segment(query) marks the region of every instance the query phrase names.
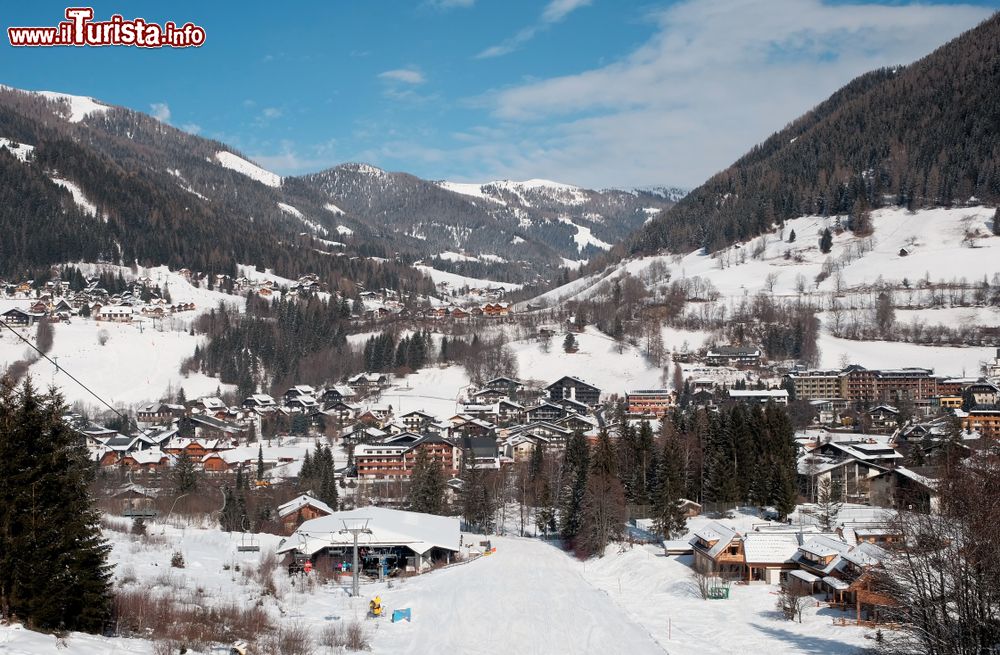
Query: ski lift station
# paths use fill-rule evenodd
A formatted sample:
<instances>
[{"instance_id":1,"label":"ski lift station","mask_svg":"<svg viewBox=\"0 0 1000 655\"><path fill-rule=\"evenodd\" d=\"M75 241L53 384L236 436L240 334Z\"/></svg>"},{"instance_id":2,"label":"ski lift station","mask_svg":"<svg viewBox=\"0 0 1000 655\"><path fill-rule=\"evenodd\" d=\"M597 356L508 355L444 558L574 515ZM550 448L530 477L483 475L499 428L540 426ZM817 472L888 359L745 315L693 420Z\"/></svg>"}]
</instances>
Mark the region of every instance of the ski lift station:
<instances>
[{"instance_id":1,"label":"ski lift station","mask_svg":"<svg viewBox=\"0 0 1000 655\"><path fill-rule=\"evenodd\" d=\"M451 563L460 552L460 521L455 518L370 506L353 510L337 512L304 522L288 537L280 542L277 553L285 556L285 564L311 562L314 570L333 573L349 571L353 560L354 537L349 527L364 523L365 529L358 534L359 566L361 572L379 578L398 572L419 572L435 565Z\"/></svg>"}]
</instances>

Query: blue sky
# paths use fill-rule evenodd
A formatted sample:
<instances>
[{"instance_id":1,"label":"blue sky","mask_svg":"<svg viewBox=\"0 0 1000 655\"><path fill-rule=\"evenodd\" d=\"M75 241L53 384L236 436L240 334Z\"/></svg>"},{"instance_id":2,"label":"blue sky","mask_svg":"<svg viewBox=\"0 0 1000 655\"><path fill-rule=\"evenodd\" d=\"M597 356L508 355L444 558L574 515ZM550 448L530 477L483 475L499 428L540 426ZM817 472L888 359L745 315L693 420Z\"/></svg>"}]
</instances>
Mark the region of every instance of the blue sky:
<instances>
[{"instance_id":1,"label":"blue sky","mask_svg":"<svg viewBox=\"0 0 1000 655\"><path fill-rule=\"evenodd\" d=\"M97 20L117 13L158 23L191 21L206 28L207 43L198 49L145 51L134 48L11 48L3 37L0 83L21 88L82 94L151 113L177 127L226 142L282 175L311 172L346 161L365 161L390 170L403 170L431 179L475 180L540 177L595 187L661 185L694 186L858 74L875 67L910 62L991 15L1000 1L887 3L804 0L703 0L660 2L593 0L461 0L285 2L94 1ZM55 25L67 4L38 1L3 11L2 26Z\"/></svg>"}]
</instances>

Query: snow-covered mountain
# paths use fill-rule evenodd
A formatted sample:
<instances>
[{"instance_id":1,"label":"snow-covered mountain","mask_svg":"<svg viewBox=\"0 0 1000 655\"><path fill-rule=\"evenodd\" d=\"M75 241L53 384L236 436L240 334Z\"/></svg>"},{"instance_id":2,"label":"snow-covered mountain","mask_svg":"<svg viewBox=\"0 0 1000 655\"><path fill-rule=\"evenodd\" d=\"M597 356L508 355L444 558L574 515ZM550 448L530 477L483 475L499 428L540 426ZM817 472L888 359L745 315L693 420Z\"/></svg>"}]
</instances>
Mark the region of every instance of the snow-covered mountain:
<instances>
[{"instance_id":1,"label":"snow-covered mountain","mask_svg":"<svg viewBox=\"0 0 1000 655\"><path fill-rule=\"evenodd\" d=\"M439 268L476 277L498 277L515 281L529 281L538 274L547 279L568 260L576 263L606 251L674 201L655 192L611 190L597 191L541 179L518 181L502 180L483 183L433 182L404 173L388 172L366 164L348 163L298 180L322 194L327 202L374 230L388 232L408 248L422 251L424 259Z\"/></svg>"}]
</instances>

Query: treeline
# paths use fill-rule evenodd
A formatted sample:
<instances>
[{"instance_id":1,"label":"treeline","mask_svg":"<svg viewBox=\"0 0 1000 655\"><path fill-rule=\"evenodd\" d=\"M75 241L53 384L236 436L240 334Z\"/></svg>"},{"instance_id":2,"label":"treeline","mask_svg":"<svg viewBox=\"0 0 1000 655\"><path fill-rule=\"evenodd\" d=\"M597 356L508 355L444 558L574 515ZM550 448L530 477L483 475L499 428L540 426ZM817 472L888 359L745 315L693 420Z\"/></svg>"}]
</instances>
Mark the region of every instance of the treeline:
<instances>
[{"instance_id":1,"label":"treeline","mask_svg":"<svg viewBox=\"0 0 1000 655\"><path fill-rule=\"evenodd\" d=\"M282 391L293 383L319 383L339 378L358 369L345 340L350 320L350 310L342 303L313 296L303 300L282 298L269 302L254 296L249 296L245 313L223 304L197 318L193 331L210 337L205 345L197 347L193 356L183 366L183 371L199 371L220 379L223 383L236 384L241 399L261 388Z\"/></svg>"},{"instance_id":2,"label":"treeline","mask_svg":"<svg viewBox=\"0 0 1000 655\"><path fill-rule=\"evenodd\" d=\"M811 111L759 145L635 234L625 251L646 254L664 249L679 253L701 248L711 251L760 234L783 220L809 214L850 216L853 228L863 230L868 210L888 205L914 208L962 203L973 197L988 203L1000 202L1000 143L992 135L1000 114L1000 99L993 91L1000 83L1000 17L996 15L911 66L873 71L854 80Z\"/></svg>"},{"instance_id":3,"label":"treeline","mask_svg":"<svg viewBox=\"0 0 1000 655\"><path fill-rule=\"evenodd\" d=\"M666 540L684 533L685 520L678 502L685 498L722 508L743 505L774 508L782 520L794 509L798 494L794 429L786 410L771 403L766 406L735 404L716 411L678 409L663 418L658 435L646 421L636 425L621 421L613 433L602 431L592 445L580 434L574 435L560 455L536 447L528 461L497 472L468 469L459 474L464 483L459 499L460 511L469 528L489 533L509 526L511 506L517 507L515 518L520 531L558 535L565 547L583 557L602 554L609 543L622 537L630 506L641 515L653 517L657 532ZM615 411L620 419L625 413L621 406Z\"/></svg>"},{"instance_id":4,"label":"treeline","mask_svg":"<svg viewBox=\"0 0 1000 655\"><path fill-rule=\"evenodd\" d=\"M397 339L393 332L384 332L367 340L363 352L364 369L371 372L397 370L405 368L414 371L426 366L433 356L433 341L429 330L425 330Z\"/></svg>"}]
</instances>

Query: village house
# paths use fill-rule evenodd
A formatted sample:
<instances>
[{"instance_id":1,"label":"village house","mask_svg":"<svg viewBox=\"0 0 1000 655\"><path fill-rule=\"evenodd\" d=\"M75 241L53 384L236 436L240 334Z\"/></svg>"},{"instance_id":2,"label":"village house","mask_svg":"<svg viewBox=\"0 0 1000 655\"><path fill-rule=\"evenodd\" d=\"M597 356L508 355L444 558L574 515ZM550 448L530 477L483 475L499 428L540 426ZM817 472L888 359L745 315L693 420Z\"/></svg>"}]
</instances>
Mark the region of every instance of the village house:
<instances>
[{"instance_id":1,"label":"village house","mask_svg":"<svg viewBox=\"0 0 1000 655\"><path fill-rule=\"evenodd\" d=\"M277 408L277 404L273 397L267 394L253 394L245 399L242 404L242 407L247 409L262 410L273 410Z\"/></svg>"},{"instance_id":2,"label":"village house","mask_svg":"<svg viewBox=\"0 0 1000 655\"><path fill-rule=\"evenodd\" d=\"M291 535L303 522L322 517L332 515L336 510L325 503L307 494L302 494L278 506L277 511L278 519L281 524L281 535Z\"/></svg>"},{"instance_id":3,"label":"village house","mask_svg":"<svg viewBox=\"0 0 1000 655\"><path fill-rule=\"evenodd\" d=\"M550 401L555 401L563 399L570 399L591 406L599 405L601 393L600 389L575 377L569 376L565 376L547 386L546 390Z\"/></svg>"},{"instance_id":4,"label":"village house","mask_svg":"<svg viewBox=\"0 0 1000 655\"><path fill-rule=\"evenodd\" d=\"M627 410L630 414L642 416L662 416L673 407L673 393L668 389L642 389L638 390L629 390L625 391Z\"/></svg>"},{"instance_id":5,"label":"village house","mask_svg":"<svg viewBox=\"0 0 1000 655\"><path fill-rule=\"evenodd\" d=\"M711 348L706 352L706 363L710 366L722 366L755 367L761 364L762 354L759 348L752 347L732 346L719 346L721 347Z\"/></svg>"}]
</instances>

